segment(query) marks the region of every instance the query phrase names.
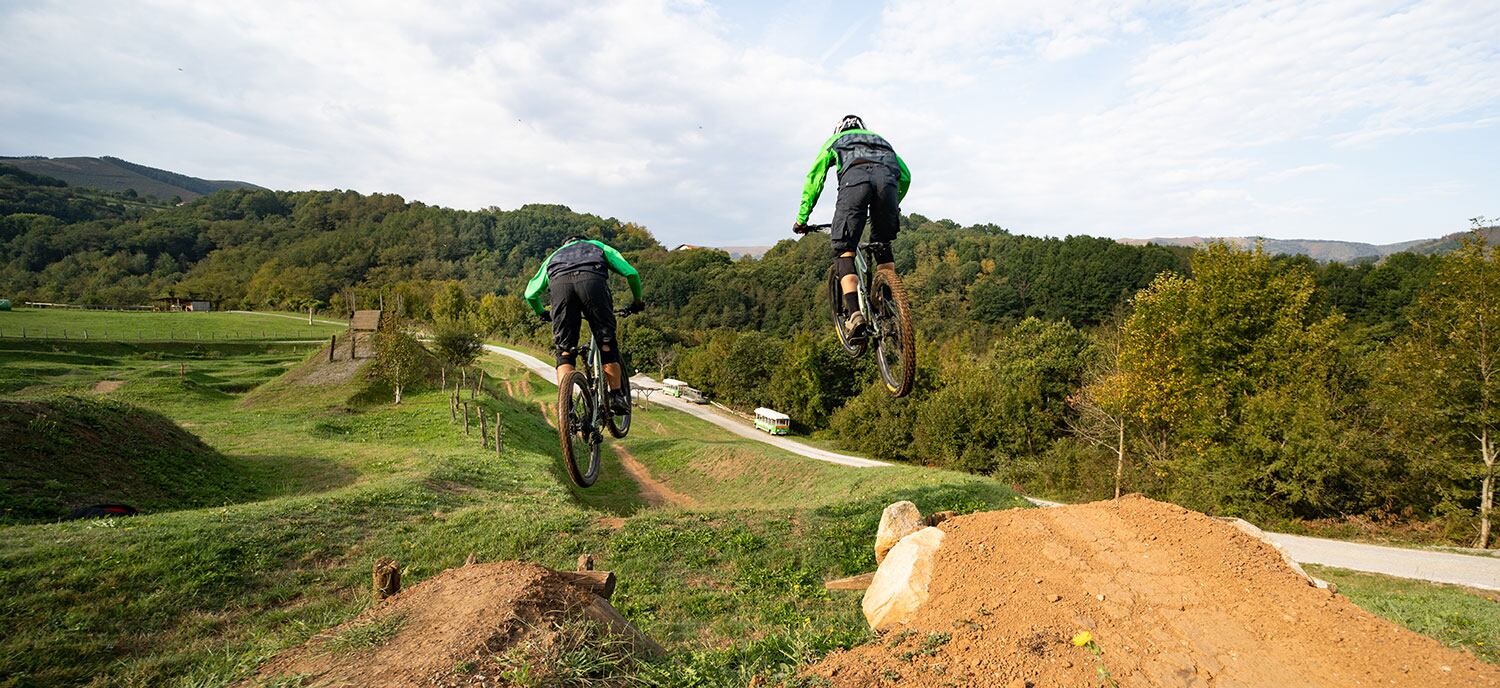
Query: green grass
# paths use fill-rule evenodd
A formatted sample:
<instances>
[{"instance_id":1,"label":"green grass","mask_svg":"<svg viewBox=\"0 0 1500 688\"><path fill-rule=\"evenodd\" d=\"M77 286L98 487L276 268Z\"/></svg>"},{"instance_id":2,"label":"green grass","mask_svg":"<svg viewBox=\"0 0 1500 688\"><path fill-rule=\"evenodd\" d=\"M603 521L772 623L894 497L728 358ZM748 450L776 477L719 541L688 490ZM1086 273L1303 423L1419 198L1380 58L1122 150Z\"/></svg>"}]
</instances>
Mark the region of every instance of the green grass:
<instances>
[{"instance_id":1,"label":"green grass","mask_svg":"<svg viewBox=\"0 0 1500 688\"><path fill-rule=\"evenodd\" d=\"M75 342L20 346L8 339L0 350L4 398L46 399L59 392L84 393L102 378L126 381L107 395L159 412L267 481L281 480L283 491L252 501L113 520L0 526L0 677L0 686L219 686L245 676L272 655L345 621L367 608L370 568L377 557L396 558L409 587L473 555L481 561L523 559L566 570L586 551L620 578L613 602L621 612L674 653L670 660L633 669L660 685L745 686L756 675L783 684L800 663L869 639L855 592L824 590L821 581L873 569L871 545L880 510L892 500L912 497L925 511L999 508L1019 503L1009 490L985 478L913 468L847 469L789 456L744 438L724 439L706 423L664 410L644 410L625 446L664 484L699 500L694 508L651 507L610 455L600 483L586 491L571 487L556 457L557 436L538 406L555 400L555 390L500 359L487 361L490 393L473 402L505 418L505 451L499 459L451 421L443 394L430 390L411 390L400 408L386 403L379 389L358 376L336 385L262 397L262 403L246 403L248 388L297 367L308 352L250 344L156 345ZM393 631L367 628L346 640L357 649ZM558 658L557 668L591 666L608 658Z\"/></svg>"},{"instance_id":2,"label":"green grass","mask_svg":"<svg viewBox=\"0 0 1500 688\"><path fill-rule=\"evenodd\" d=\"M1337 584L1339 592L1364 609L1414 631L1434 638L1448 646L1467 650L1485 661L1500 664L1500 595L1472 590L1458 586L1444 585L1322 566L1305 566L1309 574Z\"/></svg>"},{"instance_id":3,"label":"green grass","mask_svg":"<svg viewBox=\"0 0 1500 688\"><path fill-rule=\"evenodd\" d=\"M299 318L256 313L204 312L144 312L17 308L8 312L0 312L0 339L27 338L118 341L170 341L279 340L326 340L330 335L344 331L346 326L321 323L308 324L304 315ZM314 320L334 320L319 317Z\"/></svg>"},{"instance_id":4,"label":"green grass","mask_svg":"<svg viewBox=\"0 0 1500 688\"><path fill-rule=\"evenodd\" d=\"M898 481L841 486L797 504L786 498L757 509L755 492L733 499L728 488L703 511L648 508L612 460L601 483L587 492L571 488L556 459L556 436L534 401L555 397L550 386L535 382L531 398L488 398L476 402L506 417L506 451L500 460L450 422L445 399L436 391L414 391L400 408L382 402L348 403L371 393L363 380L306 394L281 396L275 404L243 404L244 392L224 392L175 377L177 359L165 359L172 375L156 375L166 356L192 356L207 381L266 377L241 368L292 369L297 356L234 343L166 351L116 344L0 351L0 371L29 383L9 397L36 399L90 388L97 379L126 379L116 394L165 415L204 439L214 450L267 472L309 465L308 473L340 475L312 492L297 475L287 479L302 489L256 501L107 521L0 526L0 584L12 593L0 601L0 686L83 685L222 685L245 675L272 654L352 617L367 605L369 566L381 555L400 560L408 586L461 563L471 552L482 561L524 559L567 570L586 551L621 578L613 601L624 614L675 652L675 660L654 669L685 685L695 675L708 685L745 685L753 675L788 675L797 662L867 638L854 593L824 591L821 580L872 568L871 537L884 501L913 491ZM1009 492L968 477L930 495L930 508L975 508L1012 503ZM42 375L35 354L71 357L57 375ZM636 437L650 442L653 430L643 426Z\"/></svg>"}]
</instances>

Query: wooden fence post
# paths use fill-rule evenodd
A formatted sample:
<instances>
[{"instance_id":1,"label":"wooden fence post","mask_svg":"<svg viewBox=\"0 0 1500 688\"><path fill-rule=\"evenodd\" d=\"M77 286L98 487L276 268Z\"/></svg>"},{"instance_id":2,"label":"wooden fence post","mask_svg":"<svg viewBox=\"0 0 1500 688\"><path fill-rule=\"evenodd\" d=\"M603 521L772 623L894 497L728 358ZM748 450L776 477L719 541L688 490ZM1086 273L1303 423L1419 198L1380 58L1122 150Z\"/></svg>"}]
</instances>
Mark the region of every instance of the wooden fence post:
<instances>
[{"instance_id":1,"label":"wooden fence post","mask_svg":"<svg viewBox=\"0 0 1500 688\"><path fill-rule=\"evenodd\" d=\"M501 456L503 433L503 427L501 415L498 411L495 414L495 448L497 458Z\"/></svg>"},{"instance_id":2,"label":"wooden fence post","mask_svg":"<svg viewBox=\"0 0 1500 688\"><path fill-rule=\"evenodd\" d=\"M482 407L476 409L479 422L479 431L480 431L482 447L488 449L489 443L489 439L487 423L487 416L484 412Z\"/></svg>"},{"instance_id":3,"label":"wooden fence post","mask_svg":"<svg viewBox=\"0 0 1500 688\"><path fill-rule=\"evenodd\" d=\"M455 397L451 395L447 396L449 402L450 410L450 423L456 423L457 419L457 406Z\"/></svg>"},{"instance_id":4,"label":"wooden fence post","mask_svg":"<svg viewBox=\"0 0 1500 688\"><path fill-rule=\"evenodd\" d=\"M464 431L467 437L470 433L469 424L469 406L468 402L463 402Z\"/></svg>"},{"instance_id":5,"label":"wooden fence post","mask_svg":"<svg viewBox=\"0 0 1500 688\"><path fill-rule=\"evenodd\" d=\"M372 584L374 596L378 599L385 599L399 592L401 587L399 563L387 558L381 558L375 562L372 572Z\"/></svg>"},{"instance_id":6,"label":"wooden fence post","mask_svg":"<svg viewBox=\"0 0 1500 688\"><path fill-rule=\"evenodd\" d=\"M356 348L357 344L357 333L351 331L350 340L350 360L357 360L357 352Z\"/></svg>"},{"instance_id":7,"label":"wooden fence post","mask_svg":"<svg viewBox=\"0 0 1500 688\"><path fill-rule=\"evenodd\" d=\"M329 363L334 362L335 358L335 352L337 344L336 338L336 334L330 335Z\"/></svg>"}]
</instances>

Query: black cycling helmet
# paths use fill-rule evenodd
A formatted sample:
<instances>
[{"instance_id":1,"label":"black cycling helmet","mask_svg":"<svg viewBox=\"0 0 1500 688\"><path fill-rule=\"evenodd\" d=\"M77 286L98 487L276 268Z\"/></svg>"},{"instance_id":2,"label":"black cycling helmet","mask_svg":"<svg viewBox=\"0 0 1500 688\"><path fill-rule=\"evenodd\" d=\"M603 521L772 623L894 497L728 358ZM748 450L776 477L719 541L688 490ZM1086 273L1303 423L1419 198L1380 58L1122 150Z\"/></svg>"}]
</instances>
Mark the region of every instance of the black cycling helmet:
<instances>
[{"instance_id":1,"label":"black cycling helmet","mask_svg":"<svg viewBox=\"0 0 1500 688\"><path fill-rule=\"evenodd\" d=\"M863 129L864 125L860 117L856 115L851 114L844 116L834 133L839 133L853 129Z\"/></svg>"}]
</instances>

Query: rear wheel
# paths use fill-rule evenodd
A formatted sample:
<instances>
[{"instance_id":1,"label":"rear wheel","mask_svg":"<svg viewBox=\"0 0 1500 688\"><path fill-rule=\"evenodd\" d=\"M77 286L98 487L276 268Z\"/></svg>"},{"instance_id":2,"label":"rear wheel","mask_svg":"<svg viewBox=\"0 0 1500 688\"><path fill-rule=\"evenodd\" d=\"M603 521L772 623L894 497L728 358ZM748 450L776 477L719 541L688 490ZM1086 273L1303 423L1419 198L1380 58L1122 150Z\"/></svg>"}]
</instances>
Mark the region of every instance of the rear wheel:
<instances>
[{"instance_id":1,"label":"rear wheel","mask_svg":"<svg viewBox=\"0 0 1500 688\"><path fill-rule=\"evenodd\" d=\"M847 314L844 312L842 290L839 277L835 268L830 266L828 273L828 294L831 319L842 348L852 357L859 357L866 351L867 338L851 338L845 326L845 318Z\"/></svg>"},{"instance_id":2,"label":"rear wheel","mask_svg":"<svg viewBox=\"0 0 1500 688\"><path fill-rule=\"evenodd\" d=\"M632 414L628 412L624 414L610 414L607 425L612 436L616 438L623 438L627 436L630 428ZM622 389L627 399L631 399L631 392L629 376L629 370L622 361L621 365Z\"/></svg>"},{"instance_id":3,"label":"rear wheel","mask_svg":"<svg viewBox=\"0 0 1500 688\"><path fill-rule=\"evenodd\" d=\"M560 382L558 390L558 429L564 464L573 482L580 487L589 487L597 480L600 466L600 444L602 439L593 424L594 405L587 377L581 371L574 371Z\"/></svg>"},{"instance_id":4,"label":"rear wheel","mask_svg":"<svg viewBox=\"0 0 1500 688\"><path fill-rule=\"evenodd\" d=\"M911 326L909 301L904 286L890 265L878 267L872 286L872 308L877 314L878 328L875 334L877 355L880 373L890 395L897 398L903 397L910 393L914 381L915 369L915 352L914 337Z\"/></svg>"}]
</instances>

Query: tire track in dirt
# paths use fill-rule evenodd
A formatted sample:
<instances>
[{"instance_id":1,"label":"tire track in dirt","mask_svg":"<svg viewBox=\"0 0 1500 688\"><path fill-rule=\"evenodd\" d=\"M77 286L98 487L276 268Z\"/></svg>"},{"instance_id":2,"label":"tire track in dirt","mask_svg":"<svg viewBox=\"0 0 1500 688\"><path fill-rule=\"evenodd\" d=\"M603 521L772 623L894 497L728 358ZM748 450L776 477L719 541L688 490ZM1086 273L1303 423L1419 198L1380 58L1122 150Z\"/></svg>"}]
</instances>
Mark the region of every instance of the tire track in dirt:
<instances>
[{"instance_id":1,"label":"tire track in dirt","mask_svg":"<svg viewBox=\"0 0 1500 688\"><path fill-rule=\"evenodd\" d=\"M684 494L677 492L651 476L647 467L638 460L625 448L619 444L611 445L625 472L638 484L640 497L653 507L660 506L693 507L697 504L696 500Z\"/></svg>"}]
</instances>

